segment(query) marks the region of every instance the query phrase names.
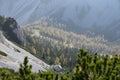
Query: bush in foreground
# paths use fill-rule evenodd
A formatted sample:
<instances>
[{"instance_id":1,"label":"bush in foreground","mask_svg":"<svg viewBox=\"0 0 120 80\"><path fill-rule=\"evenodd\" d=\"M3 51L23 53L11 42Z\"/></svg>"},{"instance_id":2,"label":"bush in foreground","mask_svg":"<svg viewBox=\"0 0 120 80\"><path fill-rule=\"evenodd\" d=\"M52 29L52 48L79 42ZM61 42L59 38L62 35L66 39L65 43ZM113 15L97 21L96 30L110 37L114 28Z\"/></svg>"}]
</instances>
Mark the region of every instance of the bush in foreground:
<instances>
[{"instance_id":1,"label":"bush in foreground","mask_svg":"<svg viewBox=\"0 0 120 80\"><path fill-rule=\"evenodd\" d=\"M94 55L90 54L88 54L88 52L82 49L81 48L79 55L78 53L77 64L75 70L74 77L73 75L73 80L120 80L120 56L118 55L113 55L111 58L109 55L105 55L101 56L96 53Z\"/></svg>"},{"instance_id":2,"label":"bush in foreground","mask_svg":"<svg viewBox=\"0 0 120 80\"><path fill-rule=\"evenodd\" d=\"M79 54L78 52L78 57L76 62L76 66L73 70L73 72L68 72L58 73L53 71L49 71L45 72L34 73L31 71L32 67L31 65L28 65L28 59L29 58L25 57L23 64L20 65L20 68L18 73L15 73L14 71L7 69L0 69L1 70L0 75L0 80L120 80L120 56L118 55L113 55L111 58L109 55L105 55L101 56L96 53L94 54L90 54L86 51L82 49L81 48Z\"/></svg>"}]
</instances>

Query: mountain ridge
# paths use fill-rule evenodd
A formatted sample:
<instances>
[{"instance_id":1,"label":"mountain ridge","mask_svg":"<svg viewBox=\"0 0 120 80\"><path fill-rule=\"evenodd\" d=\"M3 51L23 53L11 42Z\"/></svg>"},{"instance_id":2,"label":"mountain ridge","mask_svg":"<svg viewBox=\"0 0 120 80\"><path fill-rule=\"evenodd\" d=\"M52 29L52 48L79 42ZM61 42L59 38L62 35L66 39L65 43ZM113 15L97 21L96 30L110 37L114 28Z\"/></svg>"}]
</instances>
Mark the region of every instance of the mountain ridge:
<instances>
[{"instance_id":1,"label":"mountain ridge","mask_svg":"<svg viewBox=\"0 0 120 80\"><path fill-rule=\"evenodd\" d=\"M107 25L110 23L111 23L116 20L119 20L120 17L118 17L120 13L119 9L120 7L119 2L120 4L119 0L114 0L116 1L110 0L105 1L97 0L98 1L92 0L84 0L86 1L79 0L81 1L75 0L77 1L71 0L67 0L63 2L64 1L58 0L53 0L49 1L37 0L38 1L30 0L32 1L25 0L27 1L21 0L13 0L12 2L8 3L6 3L10 1L7 1L1 0L0 13L3 15L14 17L20 24L27 21L28 24L30 19L32 22L41 18L41 17L48 16L54 17L56 15L57 15L56 17L58 17L64 21L66 21L68 22L69 20L73 22L76 25L84 27L91 27L95 24L100 26ZM10 8L11 11L9 11L9 8ZM13 5L11 6L13 7L9 7L9 6ZM13 12L18 11L15 13ZM58 13L59 11L59 15ZM9 12L9 15L8 13Z\"/></svg>"}]
</instances>

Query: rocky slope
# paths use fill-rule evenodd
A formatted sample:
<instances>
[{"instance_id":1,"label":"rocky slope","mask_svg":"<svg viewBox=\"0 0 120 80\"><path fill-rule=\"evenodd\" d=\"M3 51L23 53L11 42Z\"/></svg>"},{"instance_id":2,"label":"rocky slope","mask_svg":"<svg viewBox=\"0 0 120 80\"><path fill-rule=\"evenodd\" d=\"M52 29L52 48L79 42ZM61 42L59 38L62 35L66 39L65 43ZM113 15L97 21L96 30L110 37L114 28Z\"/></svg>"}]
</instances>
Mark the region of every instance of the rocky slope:
<instances>
[{"instance_id":1,"label":"rocky slope","mask_svg":"<svg viewBox=\"0 0 120 80\"><path fill-rule=\"evenodd\" d=\"M30 64L33 66L32 71L36 72L40 70L41 71L45 71L49 69L50 69L50 65L47 64L42 61L43 60L38 59L32 55L28 52L21 48L15 45L8 40L4 37L1 31L0 32L0 51L1 51L7 54L7 56L4 56L0 55L0 67L3 67L13 69L17 71L19 68L19 64L22 63L23 63L24 57L27 56L28 56L29 61L29 65Z\"/></svg>"}]
</instances>

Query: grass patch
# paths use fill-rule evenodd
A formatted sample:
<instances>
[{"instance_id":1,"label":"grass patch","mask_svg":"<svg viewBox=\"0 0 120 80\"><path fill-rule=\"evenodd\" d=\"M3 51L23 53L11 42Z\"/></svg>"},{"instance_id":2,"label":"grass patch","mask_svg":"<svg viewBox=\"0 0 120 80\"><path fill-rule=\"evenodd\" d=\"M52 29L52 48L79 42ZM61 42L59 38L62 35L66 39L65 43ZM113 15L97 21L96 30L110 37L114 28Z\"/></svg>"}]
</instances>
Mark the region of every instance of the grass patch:
<instances>
[{"instance_id":1,"label":"grass patch","mask_svg":"<svg viewBox=\"0 0 120 80\"><path fill-rule=\"evenodd\" d=\"M16 51L20 53L20 50L16 49Z\"/></svg>"},{"instance_id":2,"label":"grass patch","mask_svg":"<svg viewBox=\"0 0 120 80\"><path fill-rule=\"evenodd\" d=\"M0 55L7 56L7 54L1 51L0 50Z\"/></svg>"}]
</instances>

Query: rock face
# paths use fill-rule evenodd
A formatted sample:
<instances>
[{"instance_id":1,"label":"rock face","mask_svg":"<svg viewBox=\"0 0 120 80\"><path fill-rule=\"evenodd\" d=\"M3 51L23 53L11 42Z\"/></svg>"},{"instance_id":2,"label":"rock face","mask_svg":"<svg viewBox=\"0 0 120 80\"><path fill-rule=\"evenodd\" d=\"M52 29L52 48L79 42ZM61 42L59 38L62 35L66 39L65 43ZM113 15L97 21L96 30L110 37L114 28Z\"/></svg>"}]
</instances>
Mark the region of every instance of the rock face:
<instances>
[{"instance_id":1,"label":"rock face","mask_svg":"<svg viewBox=\"0 0 120 80\"><path fill-rule=\"evenodd\" d=\"M13 42L8 41L3 35L1 31L0 32L0 51L1 51L7 54L7 56L4 56L0 55L0 67L8 68L12 69L16 71L19 70L20 64L21 63L23 63L24 57L27 56L28 56L29 64L31 64L33 66L32 71L34 72L38 72L39 70L42 71L48 71L46 70L50 69L50 65L49 65L45 63L41 60L35 57L28 52L21 48L20 48L12 43Z\"/></svg>"},{"instance_id":2,"label":"rock face","mask_svg":"<svg viewBox=\"0 0 120 80\"><path fill-rule=\"evenodd\" d=\"M62 71L62 69L61 65L51 65L51 69L55 71L60 72Z\"/></svg>"},{"instance_id":3,"label":"rock face","mask_svg":"<svg viewBox=\"0 0 120 80\"><path fill-rule=\"evenodd\" d=\"M2 21L1 24L2 22L1 26L0 26L4 34L8 39L17 43L26 43L26 40L24 34L22 30L15 20L12 18L8 18L0 17L1 20L0 21Z\"/></svg>"}]
</instances>

